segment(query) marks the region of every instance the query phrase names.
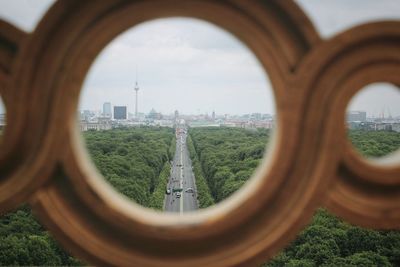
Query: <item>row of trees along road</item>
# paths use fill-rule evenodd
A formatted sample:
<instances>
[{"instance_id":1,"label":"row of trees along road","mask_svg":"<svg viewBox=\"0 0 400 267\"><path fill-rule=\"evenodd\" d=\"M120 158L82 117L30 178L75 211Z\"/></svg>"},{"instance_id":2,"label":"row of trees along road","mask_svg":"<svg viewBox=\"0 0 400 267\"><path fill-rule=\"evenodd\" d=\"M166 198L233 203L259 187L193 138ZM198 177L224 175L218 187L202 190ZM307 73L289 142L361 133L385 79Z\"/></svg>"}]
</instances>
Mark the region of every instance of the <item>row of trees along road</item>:
<instances>
[{"instance_id":1,"label":"row of trees along road","mask_svg":"<svg viewBox=\"0 0 400 267\"><path fill-rule=\"evenodd\" d=\"M165 190L170 172L170 162L175 152L175 139L174 130L170 128L155 128L146 127L142 128L117 129L106 131L89 131L84 133L86 144L93 161L108 182L117 190L129 198L146 207L162 210ZM7 266L23 265L28 266L71 266L84 265L80 261L70 256L68 252L62 249L46 230L39 223L34 217L28 205L24 205L15 211L1 216L0 221L0 266Z\"/></svg>"},{"instance_id":2,"label":"row of trees along road","mask_svg":"<svg viewBox=\"0 0 400 267\"><path fill-rule=\"evenodd\" d=\"M108 131L84 133L88 149L95 164L108 181L129 198L147 207L161 209L170 168L169 163L175 151L174 130L166 128L154 128L143 128L116 129ZM400 233L396 231L374 231L352 226L321 209L316 213L310 226L300 233L295 241L265 266L400 266ZM200 206L205 208L227 197L240 187L250 176L262 157L270 133L266 130L249 131L244 129L226 128L191 128L188 144L195 173ZM23 205L17 211L0 216L0 265L78 265L83 264L72 257L58 245L46 230L37 222L28 205ZM400 134L392 132L373 132L351 131L349 136L356 147L370 156L379 156L395 150L400 146Z\"/></svg>"},{"instance_id":3,"label":"row of trees along road","mask_svg":"<svg viewBox=\"0 0 400 267\"><path fill-rule=\"evenodd\" d=\"M212 127L208 128L194 128L190 130L190 136L192 141L198 158L200 162L202 171L207 181L211 194L216 202L223 200L242 186L252 174L254 170L258 165L264 154L265 147L269 136L269 130L259 129L251 131L238 128L221 128Z\"/></svg>"},{"instance_id":4,"label":"row of trees along road","mask_svg":"<svg viewBox=\"0 0 400 267\"><path fill-rule=\"evenodd\" d=\"M144 206L162 210L164 198L164 194L170 172L170 162L173 158L176 146L175 133L172 128L146 127L136 128L116 129L108 131L98 131L86 132L85 136L88 149L93 161L100 172L111 185L118 191L129 198Z\"/></svg>"},{"instance_id":5,"label":"row of trees along road","mask_svg":"<svg viewBox=\"0 0 400 267\"><path fill-rule=\"evenodd\" d=\"M316 212L310 225L298 235L296 239L275 258L263 266L386 266L400 266L400 231L377 231L366 229L351 225L330 214L325 209L321 209ZM191 139L188 143L190 150L190 141L194 145L191 152L192 160L198 161L197 172L203 174L209 193L214 200L206 203L215 203L224 199L240 188L251 175L263 156L265 147L270 134L268 130L250 130L235 128L194 128L189 131ZM349 136L352 143L360 153L372 157L378 157L394 151L400 147L400 133L392 132L378 132L350 131Z\"/></svg>"}]
</instances>

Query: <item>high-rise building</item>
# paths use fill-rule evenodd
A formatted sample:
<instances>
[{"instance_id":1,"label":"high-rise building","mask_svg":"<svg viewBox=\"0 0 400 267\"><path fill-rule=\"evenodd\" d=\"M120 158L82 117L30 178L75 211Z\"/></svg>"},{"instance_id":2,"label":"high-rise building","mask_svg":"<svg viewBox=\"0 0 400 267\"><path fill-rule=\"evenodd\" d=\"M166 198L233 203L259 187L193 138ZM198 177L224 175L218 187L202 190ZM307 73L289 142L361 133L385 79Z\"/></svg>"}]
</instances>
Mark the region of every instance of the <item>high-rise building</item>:
<instances>
[{"instance_id":1,"label":"high-rise building","mask_svg":"<svg viewBox=\"0 0 400 267\"><path fill-rule=\"evenodd\" d=\"M366 112L364 111L349 111L347 114L347 121L349 122L353 122L357 121L364 122L366 121Z\"/></svg>"},{"instance_id":2,"label":"high-rise building","mask_svg":"<svg viewBox=\"0 0 400 267\"><path fill-rule=\"evenodd\" d=\"M112 117L112 113L111 104L110 102L105 102L103 105L103 116L108 117L112 118L110 117Z\"/></svg>"},{"instance_id":3,"label":"high-rise building","mask_svg":"<svg viewBox=\"0 0 400 267\"><path fill-rule=\"evenodd\" d=\"M114 106L114 119L119 120L126 120L127 118L127 107L125 106Z\"/></svg>"},{"instance_id":4,"label":"high-rise building","mask_svg":"<svg viewBox=\"0 0 400 267\"><path fill-rule=\"evenodd\" d=\"M86 121L89 121L92 116L91 111L89 110L83 110L82 115L82 119Z\"/></svg>"}]
</instances>

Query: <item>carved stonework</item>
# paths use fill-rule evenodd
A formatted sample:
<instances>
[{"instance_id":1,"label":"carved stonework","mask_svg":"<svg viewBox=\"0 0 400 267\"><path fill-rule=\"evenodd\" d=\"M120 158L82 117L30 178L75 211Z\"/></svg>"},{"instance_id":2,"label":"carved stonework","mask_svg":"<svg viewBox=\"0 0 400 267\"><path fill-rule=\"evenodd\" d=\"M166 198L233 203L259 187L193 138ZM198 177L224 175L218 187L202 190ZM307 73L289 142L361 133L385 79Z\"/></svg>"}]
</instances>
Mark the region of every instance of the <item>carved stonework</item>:
<instances>
[{"instance_id":1,"label":"carved stonework","mask_svg":"<svg viewBox=\"0 0 400 267\"><path fill-rule=\"evenodd\" d=\"M300 8L290 1L248 1L234 0L218 1L196 0L90 0L58 0L31 34L23 33L4 22L0 22L0 92L7 108L7 124L0 149L0 212L9 210L28 200L40 219L60 242L76 255L95 265L158 266L249 266L259 264L270 258L295 238L296 234L307 224L318 207L325 206L338 215L356 224L377 228L400 228L400 152L392 157L393 163L371 164L354 152L347 140L344 121L347 104L357 91L367 84L380 81L400 85L400 22L381 22L368 24L353 28L329 40L322 40ZM114 38L125 30L146 20L172 16L189 16L209 21L231 32L245 43L260 60L273 84L277 110L277 126L268 155L251 181L233 197L215 207L192 214L178 216L154 213L124 200L104 182L89 159L76 126L76 112L81 86L91 64L103 48Z\"/></svg>"}]
</instances>

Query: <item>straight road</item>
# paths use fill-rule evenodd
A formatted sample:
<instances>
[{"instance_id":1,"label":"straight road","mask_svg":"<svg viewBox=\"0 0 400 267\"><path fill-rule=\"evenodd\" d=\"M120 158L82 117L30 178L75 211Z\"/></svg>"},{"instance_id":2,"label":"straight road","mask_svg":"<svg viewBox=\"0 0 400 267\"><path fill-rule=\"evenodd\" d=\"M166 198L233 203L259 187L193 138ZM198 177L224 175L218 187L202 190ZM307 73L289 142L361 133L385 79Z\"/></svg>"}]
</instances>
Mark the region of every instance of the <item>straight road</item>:
<instances>
[{"instance_id":1,"label":"straight road","mask_svg":"<svg viewBox=\"0 0 400 267\"><path fill-rule=\"evenodd\" d=\"M195 178L192 170L192 166L186 142L186 131L181 130L177 137L176 150L172 165L170 178L167 187L171 189L171 193L166 195L164 203L164 210L167 212L177 212L181 214L198 209L197 198L197 193L195 183ZM178 192L172 192L176 189L181 189L182 189L179 196Z\"/></svg>"}]
</instances>

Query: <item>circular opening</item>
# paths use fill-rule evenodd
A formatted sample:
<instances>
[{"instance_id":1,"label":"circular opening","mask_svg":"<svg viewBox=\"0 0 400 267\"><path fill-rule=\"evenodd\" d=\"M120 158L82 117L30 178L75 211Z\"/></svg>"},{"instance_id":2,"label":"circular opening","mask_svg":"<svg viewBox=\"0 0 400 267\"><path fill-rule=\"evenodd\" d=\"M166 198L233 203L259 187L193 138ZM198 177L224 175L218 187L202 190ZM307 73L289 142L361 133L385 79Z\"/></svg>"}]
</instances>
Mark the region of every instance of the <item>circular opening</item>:
<instances>
[{"instance_id":1,"label":"circular opening","mask_svg":"<svg viewBox=\"0 0 400 267\"><path fill-rule=\"evenodd\" d=\"M348 106L346 119L347 123L349 140L357 152L372 162L378 163L391 163L398 160L398 153L400 146L400 93L399 88L392 84L388 83L374 83L364 87L354 96Z\"/></svg>"},{"instance_id":2,"label":"circular opening","mask_svg":"<svg viewBox=\"0 0 400 267\"><path fill-rule=\"evenodd\" d=\"M139 25L120 35L104 49L93 64L85 81L78 111L79 123L89 153L100 174L120 193L143 206L162 211L182 213L208 207L225 199L244 185L263 158L268 140L275 126L275 108L271 86L262 67L251 51L232 35L210 23L196 19L181 18L156 19Z\"/></svg>"}]
</instances>

